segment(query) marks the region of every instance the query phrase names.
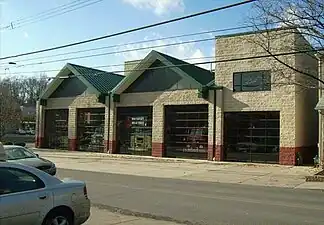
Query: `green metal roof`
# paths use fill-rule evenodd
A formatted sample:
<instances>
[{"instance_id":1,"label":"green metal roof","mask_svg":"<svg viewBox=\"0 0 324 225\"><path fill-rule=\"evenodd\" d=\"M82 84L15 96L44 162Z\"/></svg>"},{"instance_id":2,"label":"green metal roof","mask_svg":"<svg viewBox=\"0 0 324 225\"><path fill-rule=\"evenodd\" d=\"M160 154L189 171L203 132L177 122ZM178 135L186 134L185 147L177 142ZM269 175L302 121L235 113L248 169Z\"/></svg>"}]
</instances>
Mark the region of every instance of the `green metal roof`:
<instances>
[{"instance_id":1,"label":"green metal roof","mask_svg":"<svg viewBox=\"0 0 324 225\"><path fill-rule=\"evenodd\" d=\"M72 67L83 77L95 88L101 93L107 93L111 91L124 77L124 76L104 71L91 68L73 64L69 63L67 64Z\"/></svg>"},{"instance_id":2,"label":"green metal roof","mask_svg":"<svg viewBox=\"0 0 324 225\"><path fill-rule=\"evenodd\" d=\"M159 54L163 57L165 58L174 65L176 66L185 73L190 76L195 80L202 84L203 85L205 85L212 81L214 78L214 74L208 70L204 69L194 65L181 60L165 54L155 51L155 52Z\"/></svg>"}]
</instances>

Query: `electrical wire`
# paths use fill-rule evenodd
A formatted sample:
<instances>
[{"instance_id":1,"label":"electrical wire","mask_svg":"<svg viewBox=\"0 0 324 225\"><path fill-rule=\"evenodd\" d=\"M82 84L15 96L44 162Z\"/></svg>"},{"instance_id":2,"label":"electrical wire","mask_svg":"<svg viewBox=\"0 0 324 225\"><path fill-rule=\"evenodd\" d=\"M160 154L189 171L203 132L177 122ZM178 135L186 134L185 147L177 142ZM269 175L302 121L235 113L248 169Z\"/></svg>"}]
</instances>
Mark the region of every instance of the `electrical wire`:
<instances>
[{"instance_id":1,"label":"electrical wire","mask_svg":"<svg viewBox=\"0 0 324 225\"><path fill-rule=\"evenodd\" d=\"M160 38L151 39L147 40L134 42L118 44L114 45L92 48L81 50L62 53L43 56L19 60L15 60L15 63L37 60L47 58L51 58L59 56L63 56L73 54L81 53L85 52L101 50L106 49L122 47L148 43L152 42L161 41L179 38L186 37L196 36L205 34L209 34L222 32L238 30L249 28L253 28L255 26L249 25L245 25L247 26L240 26L228 28L219 29L200 32L184 34L182 35L171 36ZM0 63L0 67L2 65L7 65L7 63Z\"/></svg>"},{"instance_id":2,"label":"electrical wire","mask_svg":"<svg viewBox=\"0 0 324 225\"><path fill-rule=\"evenodd\" d=\"M166 68L178 67L182 67L196 65L202 65L216 63L223 63L228 62L241 61L257 59L267 58L283 56L298 54L305 53L315 52L324 50L324 48L319 48L321 49L314 49L297 51L287 52L272 54L260 55L244 57L239 57L227 59L223 59L215 60L200 62L192 63L188 63L186 62L169 66L164 66L150 67L138 69L123 70L109 71L111 72L105 71L104 71L94 74L87 74L89 75L93 75L93 76L102 74L111 73L115 73L115 74L128 72L132 72L146 70L152 70ZM101 66L101 68L108 67L106 66ZM54 70L57 71L62 71L60 70ZM71 77L76 76L78 75L74 75ZM46 72L44 71L39 71L42 72ZM112 65L108 65L109 67ZM95 67L98 68L100 67Z\"/></svg>"},{"instance_id":3,"label":"electrical wire","mask_svg":"<svg viewBox=\"0 0 324 225\"><path fill-rule=\"evenodd\" d=\"M173 43L165 44L150 46L124 50L118 51L109 52L96 54L87 55L83 56L79 56L54 60L47 61L34 63L24 64L17 66L18 67L23 67L35 65L40 65L52 63L62 62L70 60L80 59L97 57L101 56L105 56L115 54L127 53L128 52L144 50L154 48L158 48L174 46L182 45L187 44L210 41L214 41L214 38L208 38L204 39L200 39L196 40L179 42Z\"/></svg>"},{"instance_id":4,"label":"electrical wire","mask_svg":"<svg viewBox=\"0 0 324 225\"><path fill-rule=\"evenodd\" d=\"M126 30L111 34L98 37L68 44L43 49L30 52L22 53L14 55L2 57L1 56L0 60L15 58L23 56L36 54L51 51L70 47L84 44L96 41L105 39L122 35L132 33L138 31L145 30L150 28L157 27L163 25L168 24L187 19L192 18L199 16L208 14L227 9L250 3L257 1L258 0L246 0L240 2L208 10L180 17L168 20L139 27Z\"/></svg>"},{"instance_id":5,"label":"electrical wire","mask_svg":"<svg viewBox=\"0 0 324 225\"><path fill-rule=\"evenodd\" d=\"M57 9L53 11L49 10L42 13L36 14L36 16L26 17L28 18L23 19L19 19L10 23L11 24L1 28L0 29L0 30L9 29L15 29L31 24L38 22L44 21L44 20L55 17L61 15L86 7L100 2L104 0L97 0L91 1L87 0L81 1L79 0L77 1L72 2L69 4L62 5L53 9ZM69 5L68 7L62 8L60 8L67 5ZM72 5L70 4L75 3L77 4ZM72 8L76 6L80 6L75 8ZM49 11L51 12L47 12L47 11ZM54 14L54 15L51 14L55 13ZM86 4L83 3L88 3Z\"/></svg>"}]
</instances>

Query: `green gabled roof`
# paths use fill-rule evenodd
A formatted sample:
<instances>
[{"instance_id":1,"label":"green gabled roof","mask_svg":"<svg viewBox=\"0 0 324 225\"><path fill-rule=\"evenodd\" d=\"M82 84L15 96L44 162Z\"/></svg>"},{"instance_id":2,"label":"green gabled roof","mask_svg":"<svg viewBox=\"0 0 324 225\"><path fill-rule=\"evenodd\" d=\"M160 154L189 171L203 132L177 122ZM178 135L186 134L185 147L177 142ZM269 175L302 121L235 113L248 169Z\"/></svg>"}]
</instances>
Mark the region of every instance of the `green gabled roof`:
<instances>
[{"instance_id":1,"label":"green gabled roof","mask_svg":"<svg viewBox=\"0 0 324 225\"><path fill-rule=\"evenodd\" d=\"M192 77L195 80L203 85L205 85L207 84L214 79L214 77L213 73L208 70L202 68L186 62L168 55L162 53L157 51L154 51L159 54L165 58L174 65L176 66L179 65L178 68L188 75Z\"/></svg>"},{"instance_id":2,"label":"green gabled roof","mask_svg":"<svg viewBox=\"0 0 324 225\"><path fill-rule=\"evenodd\" d=\"M111 91L124 77L124 76L117 74L111 73L104 71L91 68L73 64L69 63L67 64L72 67L95 88L101 93L107 93Z\"/></svg>"}]
</instances>

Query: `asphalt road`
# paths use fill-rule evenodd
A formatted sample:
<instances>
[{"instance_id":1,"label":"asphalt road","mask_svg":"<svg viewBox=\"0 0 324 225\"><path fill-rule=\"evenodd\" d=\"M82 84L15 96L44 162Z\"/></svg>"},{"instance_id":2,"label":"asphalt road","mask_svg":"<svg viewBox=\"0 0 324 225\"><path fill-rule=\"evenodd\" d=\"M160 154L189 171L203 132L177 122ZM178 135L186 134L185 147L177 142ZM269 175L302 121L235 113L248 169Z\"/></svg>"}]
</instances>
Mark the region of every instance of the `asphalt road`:
<instances>
[{"instance_id":1,"label":"asphalt road","mask_svg":"<svg viewBox=\"0 0 324 225\"><path fill-rule=\"evenodd\" d=\"M227 224L237 225L248 224L283 224L287 225L310 224L324 224L324 192L319 190L306 190L283 188L251 186L247 185L227 184L207 182L190 181L173 179L156 178L83 171L59 169L58 177L62 178L67 177L77 179L85 180L87 183L89 195L93 205L120 213L188 224L206 224L210 225Z\"/></svg>"}]
</instances>

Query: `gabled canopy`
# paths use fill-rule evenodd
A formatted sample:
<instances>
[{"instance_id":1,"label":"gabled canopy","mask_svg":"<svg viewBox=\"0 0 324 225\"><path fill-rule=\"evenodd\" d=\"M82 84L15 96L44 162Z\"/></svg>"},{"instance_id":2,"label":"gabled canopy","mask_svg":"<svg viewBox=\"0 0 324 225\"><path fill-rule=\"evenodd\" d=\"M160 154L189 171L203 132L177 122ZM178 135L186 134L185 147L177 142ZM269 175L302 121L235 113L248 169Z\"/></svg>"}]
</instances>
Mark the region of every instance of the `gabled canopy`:
<instances>
[{"instance_id":1,"label":"gabled canopy","mask_svg":"<svg viewBox=\"0 0 324 225\"><path fill-rule=\"evenodd\" d=\"M65 79L69 79L69 77L76 77L88 88L94 93L98 95L103 94L108 94L124 77L124 76L95 69L78 65L67 63L57 75L54 79L47 87L43 93L41 94L40 99L45 99L49 98L54 91L60 86Z\"/></svg>"},{"instance_id":2,"label":"gabled canopy","mask_svg":"<svg viewBox=\"0 0 324 225\"><path fill-rule=\"evenodd\" d=\"M131 72L111 91L115 94L121 94L147 70L157 60L161 61L164 65L178 74L182 77L190 80L195 83L199 86L203 86L207 84L214 79L213 73L209 71L183 61L162 53L153 50L134 68L132 72Z\"/></svg>"}]
</instances>

